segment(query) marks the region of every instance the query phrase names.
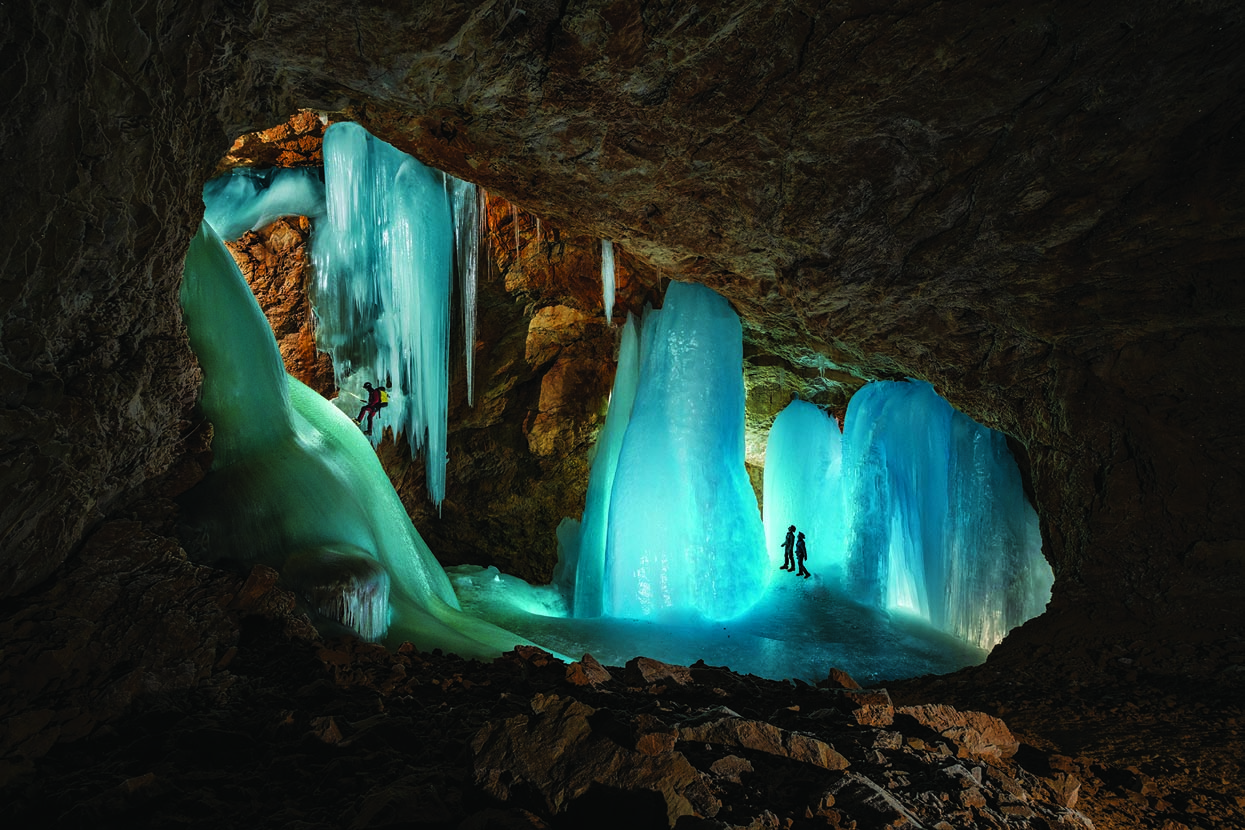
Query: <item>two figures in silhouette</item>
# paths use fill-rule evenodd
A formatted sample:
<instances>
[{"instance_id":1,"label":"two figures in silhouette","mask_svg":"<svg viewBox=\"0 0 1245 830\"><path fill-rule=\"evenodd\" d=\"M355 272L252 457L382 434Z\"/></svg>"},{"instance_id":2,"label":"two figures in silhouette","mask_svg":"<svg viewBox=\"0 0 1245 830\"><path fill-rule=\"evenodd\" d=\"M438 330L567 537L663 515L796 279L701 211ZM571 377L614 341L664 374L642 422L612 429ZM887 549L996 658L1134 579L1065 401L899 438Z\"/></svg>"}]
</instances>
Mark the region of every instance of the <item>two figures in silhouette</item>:
<instances>
[{"instance_id":1,"label":"two figures in silhouette","mask_svg":"<svg viewBox=\"0 0 1245 830\"><path fill-rule=\"evenodd\" d=\"M797 575L806 578L811 576L805 565L807 558L807 552L804 532L797 533L795 525L791 525L788 529L782 546L784 550L784 565L779 569L794 572L798 562L798 570Z\"/></svg>"},{"instance_id":2,"label":"two figures in silhouette","mask_svg":"<svg viewBox=\"0 0 1245 830\"><path fill-rule=\"evenodd\" d=\"M368 393L368 398L355 420L358 423L362 425L363 419L366 414L367 421L363 431L367 435L372 435L373 418L378 414L380 409L388 405L389 397L387 389L379 386L374 388L369 382L364 382L364 387Z\"/></svg>"}]
</instances>

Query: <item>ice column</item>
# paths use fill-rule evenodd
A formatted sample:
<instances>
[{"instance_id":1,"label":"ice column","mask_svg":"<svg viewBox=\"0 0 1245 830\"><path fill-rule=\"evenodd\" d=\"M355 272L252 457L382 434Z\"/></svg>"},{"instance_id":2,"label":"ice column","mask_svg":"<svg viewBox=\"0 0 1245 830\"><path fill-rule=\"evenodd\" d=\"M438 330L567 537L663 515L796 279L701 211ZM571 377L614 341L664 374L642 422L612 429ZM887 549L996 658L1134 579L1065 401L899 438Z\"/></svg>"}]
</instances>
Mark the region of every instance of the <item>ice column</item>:
<instances>
[{"instance_id":1,"label":"ice column","mask_svg":"<svg viewBox=\"0 0 1245 830\"><path fill-rule=\"evenodd\" d=\"M605 614L620 617L699 617L714 620L730 619L749 609L765 590L770 570L758 507L744 467L744 391L742 369L742 332L739 320L727 301L708 288L694 284L670 283L662 310L647 313L642 324L639 382L619 457L609 508L603 601Z\"/></svg>"},{"instance_id":2,"label":"ice column","mask_svg":"<svg viewBox=\"0 0 1245 830\"><path fill-rule=\"evenodd\" d=\"M782 545L789 524L805 533L809 556L808 567L815 573L837 578L845 557L844 498L841 484L842 438L837 422L816 405L795 399L775 419L767 439L764 473L764 520L770 564L776 570L783 561Z\"/></svg>"},{"instance_id":3,"label":"ice column","mask_svg":"<svg viewBox=\"0 0 1245 830\"><path fill-rule=\"evenodd\" d=\"M845 421L843 462L849 522L849 567L851 582L862 599L922 616L936 626L980 647L991 648L1013 627L1043 611L1054 576L1043 556L1035 513L1023 495L1018 471L1003 437L957 412L925 382L878 382L865 386L851 399Z\"/></svg>"},{"instance_id":4,"label":"ice column","mask_svg":"<svg viewBox=\"0 0 1245 830\"><path fill-rule=\"evenodd\" d=\"M615 263L613 243L609 240L602 240L602 247L601 252L602 264L601 268L604 311L606 322L612 321L612 312L615 299Z\"/></svg>"},{"instance_id":5,"label":"ice column","mask_svg":"<svg viewBox=\"0 0 1245 830\"><path fill-rule=\"evenodd\" d=\"M578 617L594 617L602 614L604 593L603 586L607 535L611 501L621 449L633 408L639 376L639 342L634 318L629 315L621 336L618 362L605 423L599 435L594 452L583 518L575 544L576 560L572 613Z\"/></svg>"},{"instance_id":6,"label":"ice column","mask_svg":"<svg viewBox=\"0 0 1245 830\"><path fill-rule=\"evenodd\" d=\"M423 450L430 499L439 505L444 498L448 385L449 314L455 247L462 257L464 299L474 300L476 242L466 237L480 224L469 215L479 207L472 184L454 181L374 137L354 123L336 123L326 130L324 144L327 215L314 236L313 251L317 268L313 300L318 320L318 345L332 356L341 409L354 416L366 395L362 383L389 384L389 406L379 417L408 438L413 452ZM382 433L378 428L371 437L378 444Z\"/></svg>"}]
</instances>

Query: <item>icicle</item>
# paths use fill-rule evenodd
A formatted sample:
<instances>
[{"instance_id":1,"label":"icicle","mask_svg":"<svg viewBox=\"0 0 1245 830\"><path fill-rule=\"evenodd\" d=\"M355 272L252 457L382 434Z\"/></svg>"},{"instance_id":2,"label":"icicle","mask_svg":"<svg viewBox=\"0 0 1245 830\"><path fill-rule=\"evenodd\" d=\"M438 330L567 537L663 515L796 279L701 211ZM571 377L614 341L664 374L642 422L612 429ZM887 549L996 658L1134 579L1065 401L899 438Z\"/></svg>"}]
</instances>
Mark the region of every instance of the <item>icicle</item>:
<instances>
[{"instance_id":1,"label":"icicle","mask_svg":"<svg viewBox=\"0 0 1245 830\"><path fill-rule=\"evenodd\" d=\"M467 381L467 399L469 406L474 404L474 357L476 310L481 230L484 225L484 202L483 191L472 184L456 180L453 193L454 207L454 232L457 249L458 274L461 288L464 350Z\"/></svg>"},{"instance_id":2,"label":"icicle","mask_svg":"<svg viewBox=\"0 0 1245 830\"><path fill-rule=\"evenodd\" d=\"M327 129L324 140L327 217L313 236L313 251L317 267L313 303L319 320L318 345L333 357L339 407L353 416L365 395L363 381L387 386L389 402L377 417L407 437L413 452L424 451L429 498L439 506L444 498L448 393L449 299L452 286L455 237L450 178L371 136L357 124L337 123ZM384 428L373 430L372 443L379 443Z\"/></svg>"},{"instance_id":3,"label":"icicle","mask_svg":"<svg viewBox=\"0 0 1245 830\"><path fill-rule=\"evenodd\" d=\"M521 252L518 208L511 202L510 209L512 224L514 230L515 248L514 261L516 272L521 275L522 271Z\"/></svg>"},{"instance_id":4,"label":"icicle","mask_svg":"<svg viewBox=\"0 0 1245 830\"><path fill-rule=\"evenodd\" d=\"M615 299L615 263L613 243L609 240L602 240L601 247L601 271L605 319L609 322L612 320L612 312Z\"/></svg>"}]
</instances>

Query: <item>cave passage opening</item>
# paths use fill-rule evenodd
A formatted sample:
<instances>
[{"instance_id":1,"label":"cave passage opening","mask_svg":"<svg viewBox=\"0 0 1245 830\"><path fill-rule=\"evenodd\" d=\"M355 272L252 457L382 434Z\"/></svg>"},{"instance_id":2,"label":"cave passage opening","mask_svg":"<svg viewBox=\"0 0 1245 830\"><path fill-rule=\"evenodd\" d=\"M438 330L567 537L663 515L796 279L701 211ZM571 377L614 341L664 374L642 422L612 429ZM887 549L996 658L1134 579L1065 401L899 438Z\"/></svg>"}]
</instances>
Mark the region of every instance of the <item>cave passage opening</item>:
<instances>
[{"instance_id":1,"label":"cave passage opening","mask_svg":"<svg viewBox=\"0 0 1245 830\"><path fill-rule=\"evenodd\" d=\"M636 472L590 487L583 526L559 528L565 558L554 586L530 586L490 568L452 567L448 583L412 524L399 553L377 539L308 539L289 525L317 523L302 509L296 522L261 514L251 533L273 537L266 556L241 556L277 565L316 609L378 640L389 622L375 607L389 603L396 624L388 638L401 637L478 656L521 642L510 630L564 654L588 653L619 662L641 653L681 663L701 659L768 676L818 679L833 664L869 680L940 672L979 662L1007 629L1040 611L1050 593L1045 575L1029 573L1024 615L1012 613L1018 591L977 571L953 576L942 573L948 550L981 544L920 508L928 474L916 464L893 476L854 467L861 504L846 506L844 488L819 493L799 471L841 469L842 435L830 456L824 429L781 427L786 411L774 431L802 459L781 477L779 461L766 465L766 530L743 469L742 339L737 317L723 298L699 286L674 282L661 311L647 311L643 338L631 320L624 326L610 418L627 406L615 447L597 450L593 477L606 456ZM465 297L474 295L482 191L423 166L351 124L338 124L326 133L324 178L306 170L240 171L207 183L207 219L235 235L289 213L312 217L327 243L316 247L318 318L335 320L324 340L333 349L335 375L358 386L364 376L400 377L399 403L418 388L409 423L425 452L434 501L444 496L444 442L432 438L436 413L443 419L446 377L423 367L445 362L451 282L457 272ZM818 577L811 585L774 580L774 528L796 515L821 546ZM887 455L897 457L904 425L886 421L899 407L883 406L861 418L861 450L885 471ZM602 298L607 309L613 298L613 248L602 243ZM651 517L677 501L681 527L642 519L607 522L605 516ZM293 382L294 420L318 406ZM359 443L320 435L302 444L314 456L330 445ZM953 410L929 388L913 384L932 404L945 421ZM988 431L955 412L968 425L970 455ZM942 447L944 490L956 487L954 472L948 481L949 438ZM232 523L199 511L198 529ZM303 415L323 432L340 433L342 426ZM400 606L425 604L426 594L435 613L410 614ZM471 634L435 632L449 618ZM372 490L389 484L372 470L363 474ZM352 490L355 469L332 475ZM373 493L394 520L392 499ZM1008 520L984 522L996 537ZM639 377L666 373L638 390ZM226 511L256 509L232 500ZM995 569L1014 578L1015 562ZM376 568L345 564L360 560L379 562ZM947 544L925 544L941 533ZM609 417L600 441L609 443ZM440 492L432 486L439 465ZM324 517L338 511L320 504ZM706 473L706 461L723 463Z\"/></svg>"}]
</instances>

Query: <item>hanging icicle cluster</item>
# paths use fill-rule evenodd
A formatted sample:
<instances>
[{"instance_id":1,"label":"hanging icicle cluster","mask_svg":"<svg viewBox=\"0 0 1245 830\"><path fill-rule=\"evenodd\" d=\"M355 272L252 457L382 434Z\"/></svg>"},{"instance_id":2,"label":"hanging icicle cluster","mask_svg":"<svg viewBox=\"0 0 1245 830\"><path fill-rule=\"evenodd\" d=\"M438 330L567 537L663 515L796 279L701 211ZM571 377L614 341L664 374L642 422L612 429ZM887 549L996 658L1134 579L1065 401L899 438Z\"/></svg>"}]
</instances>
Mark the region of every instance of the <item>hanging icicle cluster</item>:
<instances>
[{"instance_id":1,"label":"hanging icicle cluster","mask_svg":"<svg viewBox=\"0 0 1245 830\"><path fill-rule=\"evenodd\" d=\"M429 496L439 507L445 493L450 305L456 258L463 299L469 399L472 395L476 283L481 219L480 197L476 187L428 167L348 122L331 125L324 136L326 216L313 234L313 254L317 268L312 299L318 320L317 345L332 356L341 407L353 416L367 398L363 383L385 386L389 404L380 421L407 437L413 452L423 451ZM371 435L374 444L380 441L382 430Z\"/></svg>"}]
</instances>

